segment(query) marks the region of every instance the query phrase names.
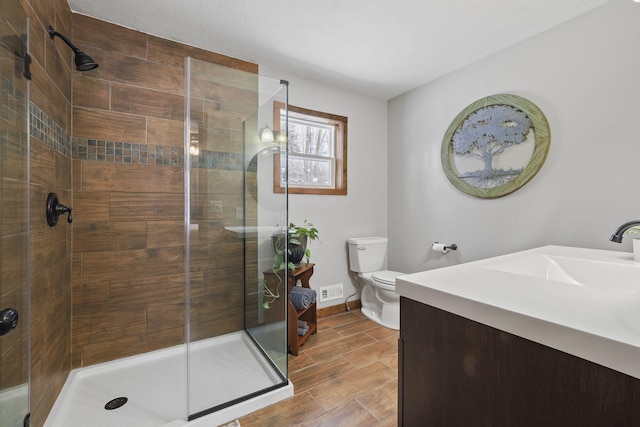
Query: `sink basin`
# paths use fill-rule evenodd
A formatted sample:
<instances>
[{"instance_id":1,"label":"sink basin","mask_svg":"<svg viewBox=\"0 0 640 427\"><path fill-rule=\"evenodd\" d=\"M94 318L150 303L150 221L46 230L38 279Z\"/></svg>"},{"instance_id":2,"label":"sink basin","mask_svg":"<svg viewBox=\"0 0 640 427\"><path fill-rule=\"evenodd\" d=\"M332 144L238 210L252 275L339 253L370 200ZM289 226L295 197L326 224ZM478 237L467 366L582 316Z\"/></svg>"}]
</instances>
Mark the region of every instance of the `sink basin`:
<instances>
[{"instance_id":1,"label":"sink basin","mask_svg":"<svg viewBox=\"0 0 640 427\"><path fill-rule=\"evenodd\" d=\"M564 283L598 290L613 294L630 294L640 291L640 265L633 265L553 255L541 254L524 254L524 256L503 260L494 264L485 265L485 268L533 278Z\"/></svg>"},{"instance_id":2,"label":"sink basin","mask_svg":"<svg viewBox=\"0 0 640 427\"><path fill-rule=\"evenodd\" d=\"M401 276L396 279L396 291L399 295L582 358L640 379L640 270L640 262L635 262L631 253L559 246L546 246L490 258Z\"/></svg>"}]
</instances>

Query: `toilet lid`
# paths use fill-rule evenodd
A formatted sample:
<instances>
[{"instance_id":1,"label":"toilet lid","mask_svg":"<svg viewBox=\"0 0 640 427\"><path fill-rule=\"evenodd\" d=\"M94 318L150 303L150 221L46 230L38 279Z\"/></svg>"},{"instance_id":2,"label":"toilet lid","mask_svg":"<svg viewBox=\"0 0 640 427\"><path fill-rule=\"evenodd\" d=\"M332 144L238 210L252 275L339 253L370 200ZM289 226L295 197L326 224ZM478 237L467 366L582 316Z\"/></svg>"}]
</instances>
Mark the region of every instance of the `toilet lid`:
<instances>
[{"instance_id":1,"label":"toilet lid","mask_svg":"<svg viewBox=\"0 0 640 427\"><path fill-rule=\"evenodd\" d=\"M395 277L405 274L404 273L386 270L378 271L373 273L372 277L375 281L389 285L395 285Z\"/></svg>"}]
</instances>

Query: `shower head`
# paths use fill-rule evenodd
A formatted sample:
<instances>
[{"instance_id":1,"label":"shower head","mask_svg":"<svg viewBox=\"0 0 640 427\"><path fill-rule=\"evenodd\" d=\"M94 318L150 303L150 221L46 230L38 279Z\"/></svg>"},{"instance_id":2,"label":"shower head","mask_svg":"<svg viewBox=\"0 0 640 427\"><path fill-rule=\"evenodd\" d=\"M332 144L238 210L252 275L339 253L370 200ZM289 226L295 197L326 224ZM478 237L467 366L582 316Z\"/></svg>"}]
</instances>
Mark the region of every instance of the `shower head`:
<instances>
[{"instance_id":1,"label":"shower head","mask_svg":"<svg viewBox=\"0 0 640 427\"><path fill-rule=\"evenodd\" d=\"M99 66L93 59L82 51L75 52L75 63L77 71L87 71L95 69Z\"/></svg>"},{"instance_id":2,"label":"shower head","mask_svg":"<svg viewBox=\"0 0 640 427\"><path fill-rule=\"evenodd\" d=\"M87 71L92 70L98 67L98 64L89 56L79 49L68 40L65 36L60 33L56 32L52 26L48 27L49 34L51 39L54 39L56 35L59 37L72 49L75 54L75 63L77 71Z\"/></svg>"}]
</instances>

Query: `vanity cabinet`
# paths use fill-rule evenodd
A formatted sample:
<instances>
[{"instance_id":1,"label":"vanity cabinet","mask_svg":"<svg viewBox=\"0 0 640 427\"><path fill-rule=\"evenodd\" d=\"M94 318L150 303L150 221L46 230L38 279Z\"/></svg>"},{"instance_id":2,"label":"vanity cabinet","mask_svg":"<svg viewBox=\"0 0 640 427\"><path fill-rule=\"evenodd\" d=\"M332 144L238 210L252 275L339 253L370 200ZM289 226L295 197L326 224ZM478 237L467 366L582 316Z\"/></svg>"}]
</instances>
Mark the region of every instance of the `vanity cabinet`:
<instances>
[{"instance_id":1,"label":"vanity cabinet","mask_svg":"<svg viewBox=\"0 0 640 427\"><path fill-rule=\"evenodd\" d=\"M398 426L462 427L483 426L491 427L614 426L640 426L640 380L625 374L563 352L401 296L401 323L399 345Z\"/></svg>"}]
</instances>

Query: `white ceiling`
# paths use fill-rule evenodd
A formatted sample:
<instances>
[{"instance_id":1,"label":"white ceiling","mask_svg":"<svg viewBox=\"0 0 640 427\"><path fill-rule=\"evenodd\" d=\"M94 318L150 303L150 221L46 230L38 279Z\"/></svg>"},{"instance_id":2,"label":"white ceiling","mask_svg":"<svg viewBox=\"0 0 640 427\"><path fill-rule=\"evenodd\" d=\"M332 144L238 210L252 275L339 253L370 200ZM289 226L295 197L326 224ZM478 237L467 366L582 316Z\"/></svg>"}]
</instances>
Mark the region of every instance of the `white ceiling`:
<instances>
[{"instance_id":1,"label":"white ceiling","mask_svg":"<svg viewBox=\"0 0 640 427\"><path fill-rule=\"evenodd\" d=\"M69 0L72 11L154 35L252 62L381 99L389 99L480 59L610 1L606 0L108 0Z\"/></svg>"}]
</instances>

